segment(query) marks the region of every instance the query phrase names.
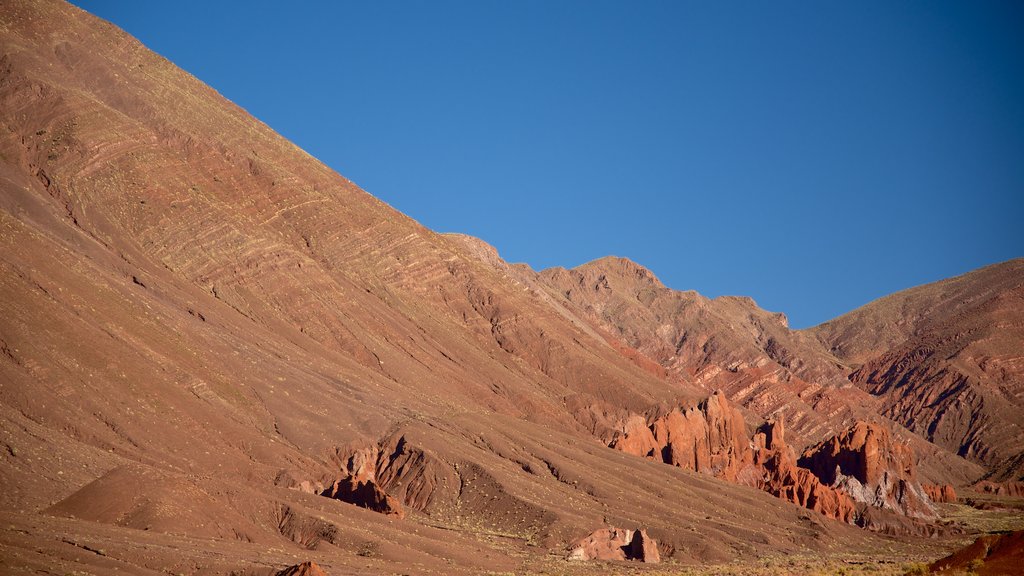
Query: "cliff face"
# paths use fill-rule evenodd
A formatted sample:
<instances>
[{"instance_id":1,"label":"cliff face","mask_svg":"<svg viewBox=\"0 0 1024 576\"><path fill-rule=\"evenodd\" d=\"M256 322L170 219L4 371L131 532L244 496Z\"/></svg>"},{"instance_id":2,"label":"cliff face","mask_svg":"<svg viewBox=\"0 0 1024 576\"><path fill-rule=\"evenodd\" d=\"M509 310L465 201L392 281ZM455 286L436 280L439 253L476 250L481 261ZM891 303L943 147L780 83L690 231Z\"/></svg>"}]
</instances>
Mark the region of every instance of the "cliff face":
<instances>
[{"instance_id":1,"label":"cliff face","mask_svg":"<svg viewBox=\"0 0 1024 576\"><path fill-rule=\"evenodd\" d=\"M881 426L864 422L857 422L844 433L806 449L798 462L799 466L809 469L825 484L842 489L856 501L881 509L895 511L907 516L933 521L937 516L929 498L917 479L913 453L907 445L896 442L889 431Z\"/></svg>"}]
</instances>

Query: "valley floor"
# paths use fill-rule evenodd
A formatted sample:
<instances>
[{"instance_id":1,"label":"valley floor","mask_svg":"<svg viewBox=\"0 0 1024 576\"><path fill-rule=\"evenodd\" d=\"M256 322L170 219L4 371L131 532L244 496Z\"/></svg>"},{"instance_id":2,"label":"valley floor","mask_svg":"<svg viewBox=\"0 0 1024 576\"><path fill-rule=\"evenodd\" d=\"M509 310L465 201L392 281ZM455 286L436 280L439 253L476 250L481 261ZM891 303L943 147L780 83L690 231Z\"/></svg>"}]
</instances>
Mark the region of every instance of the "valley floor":
<instances>
[{"instance_id":1,"label":"valley floor","mask_svg":"<svg viewBox=\"0 0 1024 576\"><path fill-rule=\"evenodd\" d=\"M383 560L372 548L355 554L265 546L245 542L196 538L131 529L73 519L5 511L0 514L0 574L181 574L212 573L268 576L286 566L309 560L317 561L331 576L350 574L445 574L474 573L449 563ZM682 563L671 558L653 566L631 562L568 562L561 551L547 551L524 540L493 534L479 534L475 540L478 554L494 557L496 569L486 574L592 576L611 574L639 574L651 576L756 576L782 574L801 575L860 575L889 576L926 573L928 564L972 542L981 533L1024 529L1024 500L979 495L973 502L987 502L1000 508L984 510L961 503L940 505L944 523L961 528L964 534L937 539L884 539L884 548L836 550L827 554L805 553L786 555L771 553L757 559L740 562L696 565Z\"/></svg>"}]
</instances>

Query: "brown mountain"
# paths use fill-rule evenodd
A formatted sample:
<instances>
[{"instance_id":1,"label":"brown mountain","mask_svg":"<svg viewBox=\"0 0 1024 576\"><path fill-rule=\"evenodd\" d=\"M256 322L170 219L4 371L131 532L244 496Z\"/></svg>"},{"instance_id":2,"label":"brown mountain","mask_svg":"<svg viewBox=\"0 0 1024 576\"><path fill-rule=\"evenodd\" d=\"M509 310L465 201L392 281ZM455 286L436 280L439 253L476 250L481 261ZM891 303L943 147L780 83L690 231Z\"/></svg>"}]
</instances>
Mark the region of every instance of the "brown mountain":
<instances>
[{"instance_id":1,"label":"brown mountain","mask_svg":"<svg viewBox=\"0 0 1024 576\"><path fill-rule=\"evenodd\" d=\"M807 331L822 342L835 355L856 368L849 377L852 383L882 400L879 411L931 441L992 469L994 480L1024 479L1024 290L1024 259L1018 259L972 271L962 276L896 293Z\"/></svg>"},{"instance_id":2,"label":"brown mountain","mask_svg":"<svg viewBox=\"0 0 1024 576\"><path fill-rule=\"evenodd\" d=\"M457 240L435 234L379 202L120 30L57 1L12 1L0 10L0 418L4 563L13 568L145 572L227 572L262 567L278 570L310 558L326 571L393 572L512 570L544 559L604 525L643 527L675 561L694 562L844 545L873 549L872 536L838 523L807 520L805 511L768 495L613 451L594 441L625 414L702 395L702 391L647 370L623 343L605 336L473 255ZM353 481L350 502L314 493L352 476L374 454L373 485ZM376 489L400 500L405 520L351 504L387 501Z\"/></svg>"},{"instance_id":3,"label":"brown mountain","mask_svg":"<svg viewBox=\"0 0 1024 576\"><path fill-rule=\"evenodd\" d=\"M845 379L851 362L830 352L817 334L790 331L783 320L738 297L712 300L667 290L648 272L625 261L607 260L583 271L534 271L504 262L482 241L433 233L372 197L113 26L57 0L7 0L0 10L0 435L1 571L270 574L284 570L332 573L455 573L563 571L568 550L591 535L619 527L643 556L679 563L749 561L772 555L918 550L926 544L908 536L888 540L808 510L822 497L846 511L842 495L809 476L778 433L754 430L769 415L786 419L793 447L827 439L856 418L873 416L882 402ZM654 462L607 446L638 415L646 426L685 406L709 406L727 396L745 408L728 412L728 443L709 441L697 449L682 445L687 430L665 428L665 445L680 461ZM746 487L680 464L685 454L711 466L730 461L730 449L757 474ZM923 441L911 450L928 462L943 463L959 485L980 475L968 464Z\"/></svg>"},{"instance_id":4,"label":"brown mountain","mask_svg":"<svg viewBox=\"0 0 1024 576\"><path fill-rule=\"evenodd\" d=\"M707 298L693 291L675 291L664 286L649 270L625 258L605 257L570 270L555 267L535 275L535 282L543 286L549 297L596 329L622 340L668 372L674 381L690 383L710 392L719 388L732 400L764 419L785 418L791 443L799 448L837 435L859 420L872 420L894 431L902 440L913 444L923 476L937 483L967 484L982 474L983 469L913 435L878 413L882 411L878 399L851 384L847 377L851 370L846 361L835 356L811 333L789 329L784 315L761 310L751 298L735 297ZM532 273L517 267L514 271L521 279Z\"/></svg>"}]
</instances>

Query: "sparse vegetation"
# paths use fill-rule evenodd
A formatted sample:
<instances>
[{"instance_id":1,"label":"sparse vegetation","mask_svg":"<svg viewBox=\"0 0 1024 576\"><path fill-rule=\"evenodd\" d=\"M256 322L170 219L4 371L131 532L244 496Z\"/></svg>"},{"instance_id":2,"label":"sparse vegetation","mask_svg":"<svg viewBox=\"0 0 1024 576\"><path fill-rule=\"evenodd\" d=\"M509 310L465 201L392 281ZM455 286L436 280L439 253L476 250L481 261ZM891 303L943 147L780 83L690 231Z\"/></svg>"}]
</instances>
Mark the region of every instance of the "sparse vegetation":
<instances>
[{"instance_id":1,"label":"sparse vegetation","mask_svg":"<svg viewBox=\"0 0 1024 576\"><path fill-rule=\"evenodd\" d=\"M903 576L927 576L930 572L929 565L925 563L916 563L909 566Z\"/></svg>"}]
</instances>

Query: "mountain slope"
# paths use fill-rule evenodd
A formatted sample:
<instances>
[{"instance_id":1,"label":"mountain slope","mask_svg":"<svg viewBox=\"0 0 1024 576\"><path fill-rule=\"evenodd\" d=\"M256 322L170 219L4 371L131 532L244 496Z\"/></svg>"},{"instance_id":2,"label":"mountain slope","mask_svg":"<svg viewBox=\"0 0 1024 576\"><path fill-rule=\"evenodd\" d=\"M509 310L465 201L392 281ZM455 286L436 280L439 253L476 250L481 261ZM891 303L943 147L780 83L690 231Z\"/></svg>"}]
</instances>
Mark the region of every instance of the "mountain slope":
<instances>
[{"instance_id":1,"label":"mountain slope","mask_svg":"<svg viewBox=\"0 0 1024 576\"><path fill-rule=\"evenodd\" d=\"M276 570L310 557L329 572L475 573L543 566L571 542L606 524L646 527L667 556L683 563L835 548L873 550L880 540L766 495L610 450L596 440L628 414L702 395L702 390L651 369L636 352L473 255L458 241L431 232L365 193L118 29L60 1L5 1L0 19L0 417L4 566L93 571L228 573L248 569ZM346 475L354 456L375 451L389 464L378 479L409 509L403 521L308 492Z\"/></svg>"},{"instance_id":2,"label":"mountain slope","mask_svg":"<svg viewBox=\"0 0 1024 576\"><path fill-rule=\"evenodd\" d=\"M993 469L995 479L1021 478L1024 473L1024 267L1022 258L972 271L959 277L903 291L871 303L844 316L808 330L840 358L858 367L849 377L856 385L883 400L879 411L938 444Z\"/></svg>"},{"instance_id":3,"label":"mountain slope","mask_svg":"<svg viewBox=\"0 0 1024 576\"><path fill-rule=\"evenodd\" d=\"M709 391L721 388L729 398L764 419L785 418L793 444L799 448L840 433L859 420L873 420L893 430L903 441L911 443L920 461L922 476L938 483L967 484L981 475L984 469L922 439L876 413L881 411L878 400L850 383L846 376L851 370L845 361L832 355L813 335L788 329L785 316L760 309L750 298L728 297L709 299L691 291L676 291L663 286L650 271L626 259L607 257L571 269L553 268L535 275L534 281L545 289L552 300L600 330L623 340L679 381L692 383ZM533 272L519 268L513 270L523 279Z\"/></svg>"}]
</instances>

